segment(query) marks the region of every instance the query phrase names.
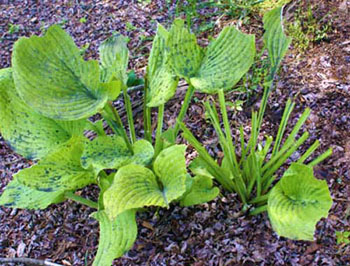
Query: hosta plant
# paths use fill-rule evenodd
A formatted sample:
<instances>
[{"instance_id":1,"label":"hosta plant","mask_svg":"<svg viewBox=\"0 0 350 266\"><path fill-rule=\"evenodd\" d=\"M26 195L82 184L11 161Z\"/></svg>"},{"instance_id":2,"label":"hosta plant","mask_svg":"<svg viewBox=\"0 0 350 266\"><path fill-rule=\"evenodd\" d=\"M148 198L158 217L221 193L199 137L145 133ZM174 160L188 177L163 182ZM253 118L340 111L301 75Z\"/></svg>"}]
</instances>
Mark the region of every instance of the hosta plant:
<instances>
[{"instance_id":1,"label":"hosta plant","mask_svg":"<svg viewBox=\"0 0 350 266\"><path fill-rule=\"evenodd\" d=\"M35 161L32 166L15 174L0 198L0 205L15 208L39 209L71 199L97 210L92 216L100 222L100 241L94 265L111 265L114 258L122 256L134 243L137 233L135 215L139 209L149 206L167 207L174 201L183 206L190 206L211 200L219 194L210 177L204 174L191 174L186 169L185 146L175 144L180 124L163 132L163 117L165 103L174 96L179 79L183 78L190 84L177 120L182 122L194 91L211 92L230 89L251 66L254 56L254 36L244 34L233 27L225 27L218 37L206 49L198 46L195 36L188 31L182 20L176 20L168 32L160 24L153 44L145 78L144 101L144 139L138 139L142 132L135 132L133 112L127 86L128 82L127 70L129 53L124 36L116 34L102 43L99 49L100 60L84 60L71 37L58 26L51 26L43 37L20 38L14 45L12 57L12 68L0 69L0 132L10 147L24 157ZM91 184L98 184L100 192L97 202L82 197L74 192ZM127 130L123 124L122 119L112 103L122 93L127 116ZM155 138L151 129L151 107L158 107L158 113ZM99 113L103 118L93 123L88 118ZM114 134L107 136L104 125L108 124Z\"/></svg>"},{"instance_id":2,"label":"hosta plant","mask_svg":"<svg viewBox=\"0 0 350 266\"><path fill-rule=\"evenodd\" d=\"M184 137L198 150L199 156L193 163L193 172L201 173L206 172L217 180L227 190L237 192L244 205L243 209L249 209L251 215L260 213L267 210L272 226L278 235L294 239L313 240L315 225L320 218L327 217L332 202L326 182L314 179L312 167L332 154L330 149L305 165L304 163L320 145L318 139L292 164L277 183L273 185L277 176L277 172L308 138L309 134L305 132L299 137L298 133L310 114L310 110L306 109L292 129L290 133L286 135L286 126L290 124L289 119L295 104L288 99L275 140L270 136L266 136L264 140L259 140L259 135L268 97L273 87L273 80L279 65L288 48L290 41L283 33L281 17L282 8L278 8L267 13L264 18L264 24L265 30L264 41L267 48L270 61L270 74L265 83L265 89L259 112L252 111L251 135L247 142L241 125L238 141L234 142L232 136L226 109L225 97L222 90L218 90L219 105L223 122L224 130L222 130L218 113L215 104L205 103L206 110L218 136L220 145L224 153L224 157L221 164L214 160L186 127L182 122L181 127L184 132Z\"/></svg>"}]
</instances>

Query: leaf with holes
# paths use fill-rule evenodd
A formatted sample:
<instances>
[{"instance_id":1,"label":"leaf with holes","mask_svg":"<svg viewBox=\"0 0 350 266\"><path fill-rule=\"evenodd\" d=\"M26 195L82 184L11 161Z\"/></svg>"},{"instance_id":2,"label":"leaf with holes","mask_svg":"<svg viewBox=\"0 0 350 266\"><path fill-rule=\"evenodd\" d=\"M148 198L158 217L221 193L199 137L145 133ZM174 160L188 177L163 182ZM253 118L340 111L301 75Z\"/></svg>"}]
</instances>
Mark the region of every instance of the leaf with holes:
<instances>
[{"instance_id":1,"label":"leaf with holes","mask_svg":"<svg viewBox=\"0 0 350 266\"><path fill-rule=\"evenodd\" d=\"M96 60L84 61L80 54L79 50L75 45L71 37L56 25L49 28L44 37L32 36L29 38L20 38L14 45L12 58L13 74L16 88L24 102L30 106L39 113L52 119L67 120L75 120L88 117L94 114L103 108L108 98L108 92L105 87L101 85L99 78L99 66Z\"/></svg>"},{"instance_id":2,"label":"leaf with holes","mask_svg":"<svg viewBox=\"0 0 350 266\"><path fill-rule=\"evenodd\" d=\"M206 53L199 69L195 76L189 80L198 91L208 93L215 93L220 89L228 90L234 86L250 68L254 61L255 53L255 39L254 35L245 34L233 27L225 27L217 38L211 42L206 51Z\"/></svg>"},{"instance_id":3,"label":"leaf with holes","mask_svg":"<svg viewBox=\"0 0 350 266\"><path fill-rule=\"evenodd\" d=\"M119 136L114 135L110 136L100 136L96 138L92 141L86 140L83 153L81 160L82 166L86 169L92 166L97 174L99 172L103 169L117 169L123 166L131 163L136 164L143 165L147 165L151 162L154 155L154 150L152 145L148 141L144 140L140 140L134 143L133 146L134 154L131 154L123 138Z\"/></svg>"},{"instance_id":4,"label":"leaf with holes","mask_svg":"<svg viewBox=\"0 0 350 266\"><path fill-rule=\"evenodd\" d=\"M167 102L175 94L178 82L178 79L174 73L170 69L167 63L166 42L168 38L169 33L159 23L157 33L152 45L152 49L150 54L147 75L148 80L149 84L149 93L147 101L148 101L147 106L150 107L156 107L161 105Z\"/></svg>"},{"instance_id":5,"label":"leaf with holes","mask_svg":"<svg viewBox=\"0 0 350 266\"><path fill-rule=\"evenodd\" d=\"M110 219L114 219L121 213L129 209L140 208L146 206L154 206L167 207L170 202L181 197L186 190L185 182L186 180L186 164L184 154L186 146L182 145L175 145L162 151L156 159L154 163L154 172L149 169L142 166L131 164L120 168L115 177L112 185L104 194L104 204L107 213Z\"/></svg>"},{"instance_id":6,"label":"leaf with holes","mask_svg":"<svg viewBox=\"0 0 350 266\"><path fill-rule=\"evenodd\" d=\"M279 236L287 237L292 239L303 240L311 240L312 242L316 223L323 217L327 217L332 204L332 200L328 188L326 181L317 180L313 175L313 171L311 167L301 164L293 163L285 173L281 179L274 187L271 191L268 198L268 214L273 228Z\"/></svg>"},{"instance_id":7,"label":"leaf with holes","mask_svg":"<svg viewBox=\"0 0 350 266\"><path fill-rule=\"evenodd\" d=\"M82 135L84 128L87 123L85 120L71 121L57 121L46 117L39 114L32 109L21 100L14 86L11 68L0 69L0 131L5 140L12 148L16 152L29 159L38 159L43 157L60 145L66 142L73 136L77 136Z\"/></svg>"},{"instance_id":8,"label":"leaf with holes","mask_svg":"<svg viewBox=\"0 0 350 266\"><path fill-rule=\"evenodd\" d=\"M135 210L129 210L119 214L112 222L108 217L105 211L99 211L92 214L92 217L99 221L100 229L100 234L98 250L94 261L92 266L106 266L112 265L114 259L120 257L127 251L131 248L135 241L137 236L137 226L135 218Z\"/></svg>"}]
</instances>

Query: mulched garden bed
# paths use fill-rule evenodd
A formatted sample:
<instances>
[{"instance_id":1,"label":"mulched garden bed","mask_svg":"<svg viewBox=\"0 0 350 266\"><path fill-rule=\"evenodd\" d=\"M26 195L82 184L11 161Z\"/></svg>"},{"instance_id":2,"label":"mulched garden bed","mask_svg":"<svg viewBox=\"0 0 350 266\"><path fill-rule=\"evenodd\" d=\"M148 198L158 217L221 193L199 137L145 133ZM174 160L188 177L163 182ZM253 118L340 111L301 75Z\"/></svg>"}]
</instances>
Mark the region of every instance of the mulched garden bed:
<instances>
[{"instance_id":1,"label":"mulched garden bed","mask_svg":"<svg viewBox=\"0 0 350 266\"><path fill-rule=\"evenodd\" d=\"M303 55L293 49L284 62L277 87L270 99L262 131L275 136L287 97L293 97L297 103L294 113L294 121L308 105L313 111L304 128L310 131L311 139L303 148L318 138L322 145L319 152L324 151L329 147L333 147L333 155L314 169L316 176L327 181L334 201L329 217L319 221L314 242L294 241L278 237L272 230L266 214L253 217L245 216L240 213L240 204L235 194L223 192L222 196L209 203L184 209L174 205L169 209L138 214L139 235L134 247L123 257L115 261L115 265L241 265L343 265L350 264L350 246L337 245L335 231L350 231L350 40L349 3L342 1L311 1L317 8L317 12L322 15L332 10L332 29L327 42L313 44ZM10 66L10 57L13 43L21 36L40 34L42 29L54 23L59 23L71 34L79 46L88 45L86 57L97 57L98 44L114 31L119 31L130 38L129 46L132 56L130 67L142 74L151 43L147 38L154 35L157 21L167 25L171 22L169 18L173 11L173 5L169 11L165 1L154 1L146 6L134 1L0 1L0 56L1 68ZM16 210L0 207L0 257L24 257L46 259L65 265L89 265L95 255L98 242L98 222L88 216L94 211L79 204L70 201L39 211ZM185 121L194 134L208 146L210 151L220 157L216 136L206 123L202 102L205 96L197 94ZM14 173L32 163L13 153L0 136L0 192L2 192ZM243 106L244 112L229 112L233 125L238 121L243 123L249 132L250 109L257 107L261 98L259 89ZM179 93L166 110L165 125L173 123L174 113L180 109L183 94ZM90 186L82 191L83 195L93 199L97 198L98 187ZM259 21L253 20L244 30L262 33ZM18 29L9 32L9 24L19 25ZM190 147L187 154L191 157L195 154ZM229 97L233 99L238 95L230 92ZM233 22L227 19L223 24Z\"/></svg>"}]
</instances>

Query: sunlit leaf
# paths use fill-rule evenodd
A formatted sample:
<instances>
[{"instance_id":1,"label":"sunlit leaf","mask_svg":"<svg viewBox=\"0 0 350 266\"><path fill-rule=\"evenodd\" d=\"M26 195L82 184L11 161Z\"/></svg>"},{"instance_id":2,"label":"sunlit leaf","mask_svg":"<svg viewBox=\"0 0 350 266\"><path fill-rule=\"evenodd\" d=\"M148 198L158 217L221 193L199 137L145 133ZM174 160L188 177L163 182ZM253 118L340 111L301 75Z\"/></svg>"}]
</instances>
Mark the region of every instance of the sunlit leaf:
<instances>
[{"instance_id":1,"label":"sunlit leaf","mask_svg":"<svg viewBox=\"0 0 350 266\"><path fill-rule=\"evenodd\" d=\"M75 120L88 117L94 114L104 107L108 97L108 93L104 87L100 85L99 76L99 66L96 60L84 61L80 54L79 50L75 45L71 37L58 26L51 26L43 37L33 36L29 38L20 38L14 45L12 58L13 74L16 88L24 102L30 106L39 113L52 119L67 120Z\"/></svg>"},{"instance_id":2,"label":"sunlit leaf","mask_svg":"<svg viewBox=\"0 0 350 266\"><path fill-rule=\"evenodd\" d=\"M22 101L14 87L11 68L0 69L0 131L5 140L12 148L16 152L29 159L35 159L42 158L55 148L68 140L75 135L82 135L85 126L87 122L85 120L73 121L57 121L40 115Z\"/></svg>"},{"instance_id":3,"label":"sunlit leaf","mask_svg":"<svg viewBox=\"0 0 350 266\"><path fill-rule=\"evenodd\" d=\"M199 91L209 93L215 93L220 89L228 90L234 86L250 68L254 61L255 53L255 36L242 33L234 27L225 27L214 41L210 43L206 51L205 57L201 63L201 67L196 75L190 79L193 86Z\"/></svg>"},{"instance_id":4,"label":"sunlit leaf","mask_svg":"<svg viewBox=\"0 0 350 266\"><path fill-rule=\"evenodd\" d=\"M151 170L139 165L129 164L119 169L115 177L112 185L104 194L104 204L106 212L110 219L114 219L121 213L129 209L140 208L146 206L157 206L166 207L167 205L165 198L166 196L158 185L156 177Z\"/></svg>"},{"instance_id":5,"label":"sunlit leaf","mask_svg":"<svg viewBox=\"0 0 350 266\"><path fill-rule=\"evenodd\" d=\"M100 233L99 244L96 256L92 266L111 266L114 259L120 257L132 247L136 239L137 235L137 226L135 218L135 210L129 210L119 214L112 222L108 217L105 211L99 211L93 214L92 216L99 221L100 229Z\"/></svg>"},{"instance_id":6,"label":"sunlit leaf","mask_svg":"<svg viewBox=\"0 0 350 266\"><path fill-rule=\"evenodd\" d=\"M114 219L119 214L128 209L140 208L146 206L154 206L167 207L170 202L181 197L186 190L186 166L184 152L186 147L183 145L175 145L164 150L159 154L154 163L154 174L150 169L134 164L130 164L120 168L115 177L112 185L104 194L104 204L107 213L110 219Z\"/></svg>"},{"instance_id":7,"label":"sunlit leaf","mask_svg":"<svg viewBox=\"0 0 350 266\"><path fill-rule=\"evenodd\" d=\"M274 186L269 195L268 202L268 214L273 228L279 236L287 237L292 239L303 240L313 240L313 237L316 223L323 217L327 217L332 204L332 200L328 188L326 181L322 180L317 180L313 175L313 171L311 167L301 164L293 163L285 173L279 182Z\"/></svg>"}]
</instances>

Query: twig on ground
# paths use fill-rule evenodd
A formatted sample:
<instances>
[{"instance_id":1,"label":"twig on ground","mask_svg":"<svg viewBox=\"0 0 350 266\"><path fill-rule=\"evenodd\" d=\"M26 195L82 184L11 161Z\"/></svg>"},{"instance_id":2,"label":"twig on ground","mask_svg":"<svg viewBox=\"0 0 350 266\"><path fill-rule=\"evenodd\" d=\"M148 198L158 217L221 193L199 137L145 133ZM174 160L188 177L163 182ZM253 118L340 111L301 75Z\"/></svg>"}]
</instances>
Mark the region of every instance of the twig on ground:
<instances>
[{"instance_id":1,"label":"twig on ground","mask_svg":"<svg viewBox=\"0 0 350 266\"><path fill-rule=\"evenodd\" d=\"M63 266L63 265L50 262L46 260L42 260L27 258L0 258L0 263L22 263L26 265L33 266Z\"/></svg>"}]
</instances>

